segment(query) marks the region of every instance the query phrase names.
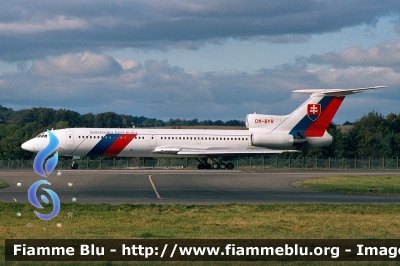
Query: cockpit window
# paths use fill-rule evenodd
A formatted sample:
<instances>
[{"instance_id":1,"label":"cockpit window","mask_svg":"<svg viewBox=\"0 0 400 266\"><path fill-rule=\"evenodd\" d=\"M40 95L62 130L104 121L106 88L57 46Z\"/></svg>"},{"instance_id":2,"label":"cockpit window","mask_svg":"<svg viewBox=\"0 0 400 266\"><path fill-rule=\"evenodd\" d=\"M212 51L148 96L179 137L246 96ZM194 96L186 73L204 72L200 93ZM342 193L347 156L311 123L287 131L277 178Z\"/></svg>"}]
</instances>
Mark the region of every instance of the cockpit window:
<instances>
[{"instance_id":1,"label":"cockpit window","mask_svg":"<svg viewBox=\"0 0 400 266\"><path fill-rule=\"evenodd\" d=\"M42 133L38 135L37 138L47 138L47 134L43 133Z\"/></svg>"}]
</instances>

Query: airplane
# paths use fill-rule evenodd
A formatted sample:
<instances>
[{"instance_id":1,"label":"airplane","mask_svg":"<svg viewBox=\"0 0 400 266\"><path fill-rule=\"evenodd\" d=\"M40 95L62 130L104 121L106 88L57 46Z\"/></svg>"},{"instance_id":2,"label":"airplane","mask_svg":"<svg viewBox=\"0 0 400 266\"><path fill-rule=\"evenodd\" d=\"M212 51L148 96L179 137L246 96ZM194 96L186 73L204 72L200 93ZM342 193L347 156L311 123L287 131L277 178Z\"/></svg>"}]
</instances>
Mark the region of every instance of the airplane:
<instances>
[{"instance_id":1,"label":"airplane","mask_svg":"<svg viewBox=\"0 0 400 266\"><path fill-rule=\"evenodd\" d=\"M171 129L107 128L71 128L50 130L60 140L57 149L59 156L65 156L72 157L71 169L78 169L78 165L75 160L84 156L95 157L150 157L154 158L167 157L183 157L194 158L199 162L198 169L234 169L234 164L228 161L241 156L270 155L288 152L299 152L304 150L326 146L332 144L332 136L326 131L341 104L346 96L368 90L384 88L388 86L376 86L372 87L351 89L317 89L295 90L294 93L309 94L309 98L289 115L248 114L246 118L246 126L248 130L219 130L197 129ZM47 146L49 142L47 132L43 132L36 137L22 144L23 149L33 152L38 152Z\"/></svg>"}]
</instances>

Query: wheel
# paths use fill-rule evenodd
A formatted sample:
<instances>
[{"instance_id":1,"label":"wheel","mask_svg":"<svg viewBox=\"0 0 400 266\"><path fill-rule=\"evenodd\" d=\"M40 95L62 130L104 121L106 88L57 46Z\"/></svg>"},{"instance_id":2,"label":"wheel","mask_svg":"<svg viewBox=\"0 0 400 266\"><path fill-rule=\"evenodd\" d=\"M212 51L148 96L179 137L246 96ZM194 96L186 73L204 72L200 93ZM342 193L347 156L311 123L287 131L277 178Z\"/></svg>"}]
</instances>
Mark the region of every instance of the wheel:
<instances>
[{"instance_id":1,"label":"wheel","mask_svg":"<svg viewBox=\"0 0 400 266\"><path fill-rule=\"evenodd\" d=\"M226 167L228 168L226 169L231 169L229 170L234 169L234 164L232 163L228 163Z\"/></svg>"},{"instance_id":2,"label":"wheel","mask_svg":"<svg viewBox=\"0 0 400 266\"><path fill-rule=\"evenodd\" d=\"M220 168L220 164L218 163L213 163L212 165L212 169L219 169Z\"/></svg>"},{"instance_id":3,"label":"wheel","mask_svg":"<svg viewBox=\"0 0 400 266\"><path fill-rule=\"evenodd\" d=\"M221 163L220 165L220 169L226 169L227 167L228 166L224 163Z\"/></svg>"},{"instance_id":4,"label":"wheel","mask_svg":"<svg viewBox=\"0 0 400 266\"><path fill-rule=\"evenodd\" d=\"M208 163L205 165L205 169L212 169L212 165Z\"/></svg>"},{"instance_id":5,"label":"wheel","mask_svg":"<svg viewBox=\"0 0 400 266\"><path fill-rule=\"evenodd\" d=\"M203 164L198 164L198 169L205 169L205 165Z\"/></svg>"}]
</instances>

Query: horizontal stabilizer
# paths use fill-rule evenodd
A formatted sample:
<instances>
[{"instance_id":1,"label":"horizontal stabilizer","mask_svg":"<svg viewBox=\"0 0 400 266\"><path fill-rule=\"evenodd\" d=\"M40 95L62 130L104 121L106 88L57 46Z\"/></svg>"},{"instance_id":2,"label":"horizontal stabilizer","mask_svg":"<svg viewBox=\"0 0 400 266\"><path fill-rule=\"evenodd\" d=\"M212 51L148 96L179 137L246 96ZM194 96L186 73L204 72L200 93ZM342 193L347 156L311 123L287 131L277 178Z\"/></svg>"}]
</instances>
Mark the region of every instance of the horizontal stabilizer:
<instances>
[{"instance_id":1,"label":"horizontal stabilizer","mask_svg":"<svg viewBox=\"0 0 400 266\"><path fill-rule=\"evenodd\" d=\"M308 94L315 95L334 96L344 96L361 92L367 90L378 89L382 88L386 88L389 86L376 86L374 87L361 88L351 89L314 89L298 90L292 91L295 93Z\"/></svg>"}]
</instances>

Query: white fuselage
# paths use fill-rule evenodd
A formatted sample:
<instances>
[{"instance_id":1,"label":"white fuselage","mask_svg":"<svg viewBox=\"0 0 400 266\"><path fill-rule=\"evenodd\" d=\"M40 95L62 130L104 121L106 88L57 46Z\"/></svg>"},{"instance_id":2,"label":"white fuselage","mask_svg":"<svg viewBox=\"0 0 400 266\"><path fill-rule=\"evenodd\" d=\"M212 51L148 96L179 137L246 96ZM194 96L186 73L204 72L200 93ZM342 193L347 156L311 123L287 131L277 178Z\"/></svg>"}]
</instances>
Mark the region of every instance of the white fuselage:
<instances>
[{"instance_id":1,"label":"white fuselage","mask_svg":"<svg viewBox=\"0 0 400 266\"><path fill-rule=\"evenodd\" d=\"M67 129L53 130L52 133L58 138L59 142L57 150L60 156L99 156L122 157L169 157L176 154L177 149L199 149L203 150L211 147L214 149L259 149L251 145L251 131L247 130L215 130L193 129L152 129L96 128L71 128ZM26 142L21 147L32 152L37 152L46 147L49 141L46 133L42 133L37 137ZM200 157L193 154L184 157Z\"/></svg>"}]
</instances>

